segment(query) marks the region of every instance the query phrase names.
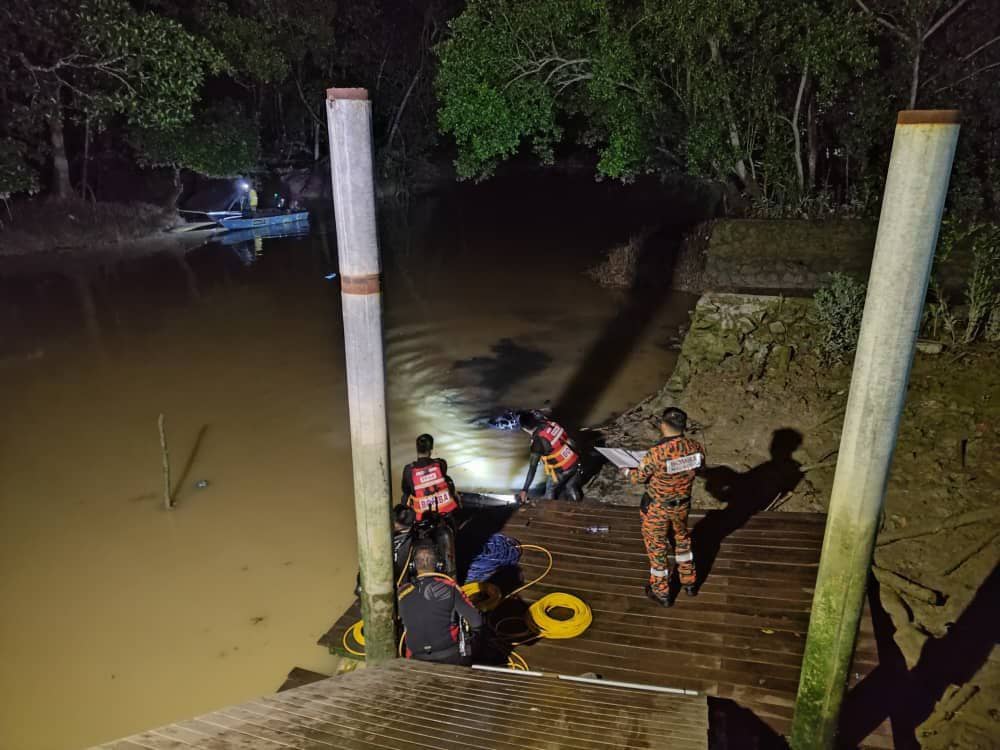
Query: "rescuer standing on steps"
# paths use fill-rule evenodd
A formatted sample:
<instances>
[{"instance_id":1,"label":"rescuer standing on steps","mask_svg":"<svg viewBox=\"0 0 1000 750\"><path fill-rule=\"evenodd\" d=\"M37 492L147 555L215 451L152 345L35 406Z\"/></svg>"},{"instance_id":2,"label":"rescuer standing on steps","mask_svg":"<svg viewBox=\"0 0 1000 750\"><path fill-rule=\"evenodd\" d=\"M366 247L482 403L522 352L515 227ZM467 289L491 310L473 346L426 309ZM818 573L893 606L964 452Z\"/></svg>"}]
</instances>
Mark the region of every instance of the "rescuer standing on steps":
<instances>
[{"instance_id":1,"label":"rescuer standing on steps","mask_svg":"<svg viewBox=\"0 0 1000 750\"><path fill-rule=\"evenodd\" d=\"M647 596L666 608L673 605L673 597L670 592L668 548L668 535L673 530L676 565L679 581L688 595L696 595L696 572L687 522L690 509L691 491L695 476L704 465L704 449L700 443L685 436L684 432L687 426L687 414L679 408L673 407L664 410L659 427L663 437L646 454L636 469L623 469L623 473L634 483L648 485L640 506L642 517L642 534L650 562L650 578L646 588Z\"/></svg>"},{"instance_id":2,"label":"rescuer standing on steps","mask_svg":"<svg viewBox=\"0 0 1000 750\"><path fill-rule=\"evenodd\" d=\"M569 498L578 502L582 500L580 468L580 459L565 429L555 422L526 411L519 414L520 427L531 436L531 452L529 468L522 491L518 495L519 502L523 503L527 502L528 492L533 482L540 459L546 475L545 499L557 499L564 489Z\"/></svg>"}]
</instances>

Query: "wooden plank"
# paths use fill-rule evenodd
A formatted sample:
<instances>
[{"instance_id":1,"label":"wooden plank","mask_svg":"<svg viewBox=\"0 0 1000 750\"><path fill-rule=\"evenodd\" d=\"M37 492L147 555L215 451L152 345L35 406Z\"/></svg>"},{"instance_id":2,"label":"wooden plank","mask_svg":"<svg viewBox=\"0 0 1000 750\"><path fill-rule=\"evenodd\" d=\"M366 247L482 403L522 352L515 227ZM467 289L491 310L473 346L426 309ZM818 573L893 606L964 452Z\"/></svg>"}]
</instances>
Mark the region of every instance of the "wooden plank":
<instances>
[{"instance_id":1,"label":"wooden plank","mask_svg":"<svg viewBox=\"0 0 1000 750\"><path fill-rule=\"evenodd\" d=\"M552 552L555 567L545 580L519 595L526 605L553 591L573 592L589 603L595 620L587 633L570 641L549 641L517 648L532 667L563 674L598 673L609 679L693 689L733 699L758 713L776 731L788 731L826 518L814 514L760 513L720 542L708 574L696 599L682 596L671 610L654 607L642 592L648 565L639 530L637 509L556 502L515 514L504 530L525 544L540 544ZM852 673L865 675L879 663L867 611L860 630ZM470 706L487 706L496 693L519 707L521 688L504 685L487 690L467 681L464 688ZM339 651L343 632L361 616L354 606L319 641ZM541 573L546 563L543 555L526 550L521 564L525 581ZM597 522L612 526L607 535L588 536L581 529ZM341 697L335 700L352 706L362 698ZM707 514L693 513L690 520L694 528ZM454 709L456 721L468 709ZM508 715L507 720L517 723L520 717Z\"/></svg>"}]
</instances>

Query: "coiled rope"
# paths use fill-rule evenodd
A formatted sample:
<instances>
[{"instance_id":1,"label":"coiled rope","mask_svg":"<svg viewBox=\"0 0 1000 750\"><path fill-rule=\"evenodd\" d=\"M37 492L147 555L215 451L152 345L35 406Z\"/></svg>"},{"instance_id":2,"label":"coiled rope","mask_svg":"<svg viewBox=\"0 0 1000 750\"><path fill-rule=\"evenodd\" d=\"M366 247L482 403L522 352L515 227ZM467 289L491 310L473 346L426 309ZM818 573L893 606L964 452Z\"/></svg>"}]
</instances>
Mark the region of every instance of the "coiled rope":
<instances>
[{"instance_id":1,"label":"coiled rope","mask_svg":"<svg viewBox=\"0 0 1000 750\"><path fill-rule=\"evenodd\" d=\"M496 627L497 635L504 638L517 639L507 645L513 648L541 638L552 639L566 639L576 637L586 631L593 619L590 607L578 597L564 592L554 592L544 596L529 606L525 618L509 617L498 622ZM495 584L481 581L472 581L462 586L462 590L479 610L486 612L491 611L507 600L543 580L553 568L553 557L547 549L538 545L518 544L519 553L528 550L540 551L547 556L547 566L540 575L517 588L504 596ZM352 637L359 646L364 647L363 622L359 620L345 631L342 641L346 652L363 657L365 652L353 649L348 642L348 636ZM508 668L526 672L530 667L523 657L512 650L508 656ZM520 622L525 629L512 633L500 633L506 622ZM567 618L554 617L549 613L555 609L567 609L572 614ZM398 653L402 657L405 630L398 643Z\"/></svg>"}]
</instances>

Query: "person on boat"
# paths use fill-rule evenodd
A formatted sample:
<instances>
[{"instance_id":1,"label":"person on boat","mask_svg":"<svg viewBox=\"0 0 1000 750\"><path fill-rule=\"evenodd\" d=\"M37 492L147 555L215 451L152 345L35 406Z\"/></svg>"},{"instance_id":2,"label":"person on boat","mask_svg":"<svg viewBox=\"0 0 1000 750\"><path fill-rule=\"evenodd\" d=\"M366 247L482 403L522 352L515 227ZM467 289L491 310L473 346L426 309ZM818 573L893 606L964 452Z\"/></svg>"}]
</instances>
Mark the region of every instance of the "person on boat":
<instances>
[{"instance_id":1,"label":"person on boat","mask_svg":"<svg viewBox=\"0 0 1000 750\"><path fill-rule=\"evenodd\" d=\"M523 504L527 502L529 491L533 483L539 461L542 462L546 478L544 499L556 499L563 493L571 499L578 502L582 500L581 478L581 465L580 458L565 428L537 412L526 411L519 414L520 428L531 436L529 467L522 490L518 494L518 501Z\"/></svg>"},{"instance_id":2,"label":"person on boat","mask_svg":"<svg viewBox=\"0 0 1000 750\"><path fill-rule=\"evenodd\" d=\"M453 578L437 571L438 561L436 550L432 545L421 544L414 548L412 565L415 570L415 578L398 591L398 609L405 631L406 657L424 661L455 664L471 664L475 639L483 624L483 617Z\"/></svg>"},{"instance_id":3,"label":"person on boat","mask_svg":"<svg viewBox=\"0 0 1000 750\"><path fill-rule=\"evenodd\" d=\"M670 607L674 601L670 585L668 549L669 534L673 532L676 567L680 584L688 595L696 596L696 570L687 521L691 503L691 491L696 475L702 472L705 462L705 453L702 444L684 435L687 425L687 413L676 407L670 407L663 412L659 426L662 438L646 453L636 469L623 469L623 474L634 483L648 485L639 507L642 517L642 535L650 563L650 577L645 589L648 596L661 606Z\"/></svg>"},{"instance_id":4,"label":"person on boat","mask_svg":"<svg viewBox=\"0 0 1000 750\"><path fill-rule=\"evenodd\" d=\"M244 195L244 199L242 203L243 209L243 216L248 217L257 211L259 199L254 185L249 181L244 181L242 184Z\"/></svg>"},{"instance_id":5,"label":"person on boat","mask_svg":"<svg viewBox=\"0 0 1000 750\"><path fill-rule=\"evenodd\" d=\"M459 508L460 498L455 488L454 483L447 473L448 469L447 463L444 459L431 457L434 445L433 435L423 434L416 438L417 459L405 466L402 475L402 492L407 504L414 509L417 521L421 521L426 513L434 512L442 516L448 516Z\"/></svg>"}]
</instances>

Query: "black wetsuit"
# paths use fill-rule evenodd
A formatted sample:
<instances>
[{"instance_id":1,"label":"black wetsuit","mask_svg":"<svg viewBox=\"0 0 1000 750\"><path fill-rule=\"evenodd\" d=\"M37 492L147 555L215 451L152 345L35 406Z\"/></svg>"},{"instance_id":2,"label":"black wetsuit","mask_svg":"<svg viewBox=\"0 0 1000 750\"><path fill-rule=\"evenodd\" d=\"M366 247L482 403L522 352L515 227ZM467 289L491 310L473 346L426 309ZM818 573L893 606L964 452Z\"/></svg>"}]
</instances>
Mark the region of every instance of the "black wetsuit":
<instances>
[{"instance_id":1,"label":"black wetsuit","mask_svg":"<svg viewBox=\"0 0 1000 750\"><path fill-rule=\"evenodd\" d=\"M578 461L568 471L564 472L556 468L557 481L553 481L551 477L547 476L544 497L548 499L556 499L564 489L568 497L576 502L582 499L580 486L580 462ZM551 442L538 434L539 430L537 428L532 434L529 467L523 488L525 492L529 491L533 483L539 462L543 456L549 455L553 449Z\"/></svg>"},{"instance_id":2,"label":"black wetsuit","mask_svg":"<svg viewBox=\"0 0 1000 750\"><path fill-rule=\"evenodd\" d=\"M471 653L462 655L459 646L459 626L456 622L456 614L464 619L472 631L478 631L483 625L482 615L468 599L454 580L444 575L425 573L399 591L399 613L406 631L407 657L420 660L458 664L471 662Z\"/></svg>"}]
</instances>

